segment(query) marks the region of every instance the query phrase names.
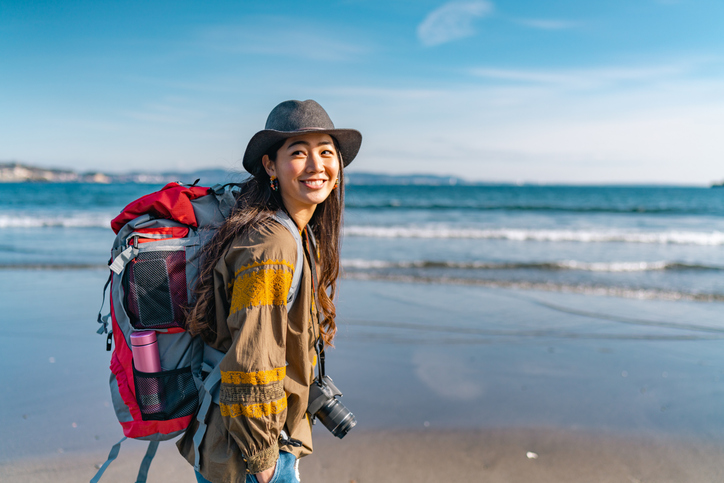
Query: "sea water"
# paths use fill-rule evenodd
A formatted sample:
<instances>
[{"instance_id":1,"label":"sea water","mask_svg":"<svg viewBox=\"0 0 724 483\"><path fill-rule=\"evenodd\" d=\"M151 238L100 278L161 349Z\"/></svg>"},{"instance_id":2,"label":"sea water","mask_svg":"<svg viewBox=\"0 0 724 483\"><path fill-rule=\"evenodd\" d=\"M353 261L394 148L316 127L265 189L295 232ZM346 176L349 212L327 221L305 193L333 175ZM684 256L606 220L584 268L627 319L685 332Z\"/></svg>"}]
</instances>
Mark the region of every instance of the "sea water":
<instances>
[{"instance_id":1,"label":"sea water","mask_svg":"<svg viewBox=\"0 0 724 483\"><path fill-rule=\"evenodd\" d=\"M345 393L343 401L358 417L360 430L367 428L523 425L662 431L716 437L724 432L723 350L724 189L670 187L473 186L352 186L347 191L342 257L343 275L337 307L340 327L327 367ZM137 184L0 184L0 351L6 370L0 376L0 385L14 389L0 394L1 422L8 436L0 444L0 459L102 447L104 451L120 437L107 386L109 354L96 322L113 234L109 223L127 203L161 186Z\"/></svg>"},{"instance_id":2,"label":"sea water","mask_svg":"<svg viewBox=\"0 0 724 483\"><path fill-rule=\"evenodd\" d=\"M448 186L379 186L351 185L347 189L342 262L344 276L354 278L436 282L599 294L623 297L724 302L724 189L669 187L515 186L462 185ZM161 187L141 184L106 185L94 184L0 184L0 266L18 268L103 266L107 261L113 236L108 224L129 201Z\"/></svg>"},{"instance_id":3,"label":"sea water","mask_svg":"<svg viewBox=\"0 0 724 483\"><path fill-rule=\"evenodd\" d=\"M505 186L411 186L389 187L355 186L348 191L343 265L348 276L400 280L421 280L601 294L625 297L703 300L724 300L724 250L724 190L697 188L641 187Z\"/></svg>"}]
</instances>

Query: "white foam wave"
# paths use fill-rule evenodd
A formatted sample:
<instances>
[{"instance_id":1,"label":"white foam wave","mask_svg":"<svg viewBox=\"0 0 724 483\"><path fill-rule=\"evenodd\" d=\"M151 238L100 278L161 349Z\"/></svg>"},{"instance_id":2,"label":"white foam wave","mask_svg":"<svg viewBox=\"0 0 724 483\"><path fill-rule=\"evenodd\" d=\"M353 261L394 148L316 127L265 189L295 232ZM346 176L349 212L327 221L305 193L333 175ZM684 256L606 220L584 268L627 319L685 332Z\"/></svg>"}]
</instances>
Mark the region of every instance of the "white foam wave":
<instances>
[{"instance_id":1,"label":"white foam wave","mask_svg":"<svg viewBox=\"0 0 724 483\"><path fill-rule=\"evenodd\" d=\"M390 275L383 275L367 273L353 273L345 275L345 278L361 280L377 280L412 283L434 283L468 285L521 290L532 290L573 293L602 296L607 296L645 300L693 301L708 302L724 302L724 294L716 293L699 293L649 288L632 288L613 286L578 285L572 284L545 282L507 281L438 277L440 278L430 277Z\"/></svg>"},{"instance_id":2,"label":"white foam wave","mask_svg":"<svg viewBox=\"0 0 724 483\"><path fill-rule=\"evenodd\" d=\"M391 261L377 260L355 259L342 259L341 262L342 266L346 268L365 269L394 268L400 268L423 267L427 266L431 263L438 265L442 265L450 267L454 266L456 262L437 262L415 261ZM462 269L467 267L458 267Z\"/></svg>"},{"instance_id":3,"label":"white foam wave","mask_svg":"<svg viewBox=\"0 0 724 483\"><path fill-rule=\"evenodd\" d=\"M599 262L589 263L572 260L567 261L557 262L556 265L566 269L599 272L636 272L649 271L664 270L672 264L664 261L648 262Z\"/></svg>"},{"instance_id":4,"label":"white foam wave","mask_svg":"<svg viewBox=\"0 0 724 483\"><path fill-rule=\"evenodd\" d=\"M442 268L465 269L483 269L494 270L517 269L562 270L571 270L601 272L637 272L665 270L672 267L684 266L676 262L658 261L617 262L583 262L574 260L533 262L479 262L475 261L467 262L441 261L404 261L398 262L379 260L353 259L341 259L342 266L346 268L364 270L390 268Z\"/></svg>"},{"instance_id":5,"label":"white foam wave","mask_svg":"<svg viewBox=\"0 0 724 483\"><path fill-rule=\"evenodd\" d=\"M396 267L400 267L400 262L391 262L379 260L351 259L341 259L341 265L346 268L364 269L387 268Z\"/></svg>"},{"instance_id":6,"label":"white foam wave","mask_svg":"<svg viewBox=\"0 0 724 483\"><path fill-rule=\"evenodd\" d=\"M347 226L344 231L346 236L381 238L447 238L470 239L497 239L517 241L574 242L588 243L601 242L613 242L659 244L707 245L711 246L724 245L724 231L700 232L677 231L657 232L630 232L613 230L607 231L567 230L494 229L461 229L441 227L391 227L369 226Z\"/></svg>"},{"instance_id":7,"label":"white foam wave","mask_svg":"<svg viewBox=\"0 0 724 483\"><path fill-rule=\"evenodd\" d=\"M23 215L12 215L0 214L0 229L11 228L34 228L49 227L82 228L95 227L110 228L110 222L114 216L101 213L74 213L72 214L44 215L21 214Z\"/></svg>"}]
</instances>

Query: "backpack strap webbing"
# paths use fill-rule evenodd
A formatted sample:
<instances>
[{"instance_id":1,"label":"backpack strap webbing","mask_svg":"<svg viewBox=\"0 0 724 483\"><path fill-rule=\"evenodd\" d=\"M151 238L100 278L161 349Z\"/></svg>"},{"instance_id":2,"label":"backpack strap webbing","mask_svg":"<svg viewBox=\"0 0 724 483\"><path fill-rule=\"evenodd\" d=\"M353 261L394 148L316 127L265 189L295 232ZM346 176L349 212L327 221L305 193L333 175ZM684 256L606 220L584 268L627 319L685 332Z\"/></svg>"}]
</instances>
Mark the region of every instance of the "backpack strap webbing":
<instances>
[{"instance_id":1,"label":"backpack strap webbing","mask_svg":"<svg viewBox=\"0 0 724 483\"><path fill-rule=\"evenodd\" d=\"M200 472L200 446L203 440L207 427L207 417L212 401L218 403L218 397L221 378L220 371L220 364L217 364L205 380L203 385L204 391L204 397L201 406L198 411L197 418L199 425L193 438L194 452L194 467L197 472Z\"/></svg>"},{"instance_id":2,"label":"backpack strap webbing","mask_svg":"<svg viewBox=\"0 0 724 483\"><path fill-rule=\"evenodd\" d=\"M112 447L107 460L99 469L95 476L90 480L90 483L98 483L98 482L107 468L117 457L120 451L121 443L127 439L125 436Z\"/></svg>"},{"instance_id":3,"label":"backpack strap webbing","mask_svg":"<svg viewBox=\"0 0 724 483\"><path fill-rule=\"evenodd\" d=\"M107 333L108 331L108 320L110 316L110 311L106 316L102 316L103 307L105 303L106 293L108 288L111 283L112 277L112 272L111 272L103 288L102 303L98 313L97 322L102 325L97 331L98 334Z\"/></svg>"},{"instance_id":4,"label":"backpack strap webbing","mask_svg":"<svg viewBox=\"0 0 724 483\"><path fill-rule=\"evenodd\" d=\"M149 469L158 447L159 441L150 441L146 453L139 468L136 483L146 483ZM121 444L128 438L125 436L113 446L106 461L99 469L95 476L90 481L90 483L98 483L98 482L108 467L117 457L120 451Z\"/></svg>"},{"instance_id":5,"label":"backpack strap webbing","mask_svg":"<svg viewBox=\"0 0 724 483\"><path fill-rule=\"evenodd\" d=\"M160 441L150 441L145 455L139 468L136 483L146 483L149 469L152 461L156 453Z\"/></svg>"}]
</instances>

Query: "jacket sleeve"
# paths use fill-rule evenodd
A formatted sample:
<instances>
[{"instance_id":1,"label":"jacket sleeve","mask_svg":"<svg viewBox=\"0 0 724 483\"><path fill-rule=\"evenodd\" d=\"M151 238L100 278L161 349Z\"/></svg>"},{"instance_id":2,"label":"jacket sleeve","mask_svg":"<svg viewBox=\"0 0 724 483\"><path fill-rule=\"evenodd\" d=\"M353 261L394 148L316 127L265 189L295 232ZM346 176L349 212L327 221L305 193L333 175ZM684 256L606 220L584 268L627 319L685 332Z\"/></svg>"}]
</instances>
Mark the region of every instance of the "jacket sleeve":
<instances>
[{"instance_id":1,"label":"jacket sleeve","mask_svg":"<svg viewBox=\"0 0 724 483\"><path fill-rule=\"evenodd\" d=\"M286 375L287 296L291 285L296 258L296 246L290 234L268 229L251 235L241 244L232 246L224 259L229 271L228 295L229 311L226 322L232 342L220 365L221 373L221 385L219 403L222 417L229 433L244 455L249 473L257 473L273 466L278 458L278 438L286 420L287 400L284 388L284 379Z\"/></svg>"}]
</instances>

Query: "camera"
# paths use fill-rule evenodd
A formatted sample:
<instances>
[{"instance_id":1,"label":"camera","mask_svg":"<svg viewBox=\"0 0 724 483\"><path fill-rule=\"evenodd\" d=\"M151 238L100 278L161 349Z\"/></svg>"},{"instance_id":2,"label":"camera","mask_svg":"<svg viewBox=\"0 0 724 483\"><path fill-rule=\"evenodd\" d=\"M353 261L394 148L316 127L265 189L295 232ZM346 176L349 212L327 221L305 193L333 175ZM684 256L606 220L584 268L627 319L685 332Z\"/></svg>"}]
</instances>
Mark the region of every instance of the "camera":
<instances>
[{"instance_id":1,"label":"camera","mask_svg":"<svg viewBox=\"0 0 724 483\"><path fill-rule=\"evenodd\" d=\"M341 439L356 425L356 420L353 414L340 402L336 398L343 395L334 384L331 377L325 375L320 379L316 378L310 387L309 396L308 411L313 417L319 419L326 428L335 436Z\"/></svg>"}]
</instances>

